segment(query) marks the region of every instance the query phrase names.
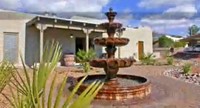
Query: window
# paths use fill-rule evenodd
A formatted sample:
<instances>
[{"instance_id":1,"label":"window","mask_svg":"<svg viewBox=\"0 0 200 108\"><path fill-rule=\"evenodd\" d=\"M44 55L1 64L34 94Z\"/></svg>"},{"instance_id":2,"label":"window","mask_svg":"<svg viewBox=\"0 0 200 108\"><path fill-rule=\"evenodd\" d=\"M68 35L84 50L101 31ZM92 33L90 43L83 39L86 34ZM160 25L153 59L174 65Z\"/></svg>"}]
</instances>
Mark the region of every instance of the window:
<instances>
[{"instance_id":1,"label":"window","mask_svg":"<svg viewBox=\"0 0 200 108\"><path fill-rule=\"evenodd\" d=\"M12 63L17 63L18 61L18 33L14 33L8 32L10 33L4 33L4 44L3 51L4 49L3 54L3 59L8 61Z\"/></svg>"}]
</instances>

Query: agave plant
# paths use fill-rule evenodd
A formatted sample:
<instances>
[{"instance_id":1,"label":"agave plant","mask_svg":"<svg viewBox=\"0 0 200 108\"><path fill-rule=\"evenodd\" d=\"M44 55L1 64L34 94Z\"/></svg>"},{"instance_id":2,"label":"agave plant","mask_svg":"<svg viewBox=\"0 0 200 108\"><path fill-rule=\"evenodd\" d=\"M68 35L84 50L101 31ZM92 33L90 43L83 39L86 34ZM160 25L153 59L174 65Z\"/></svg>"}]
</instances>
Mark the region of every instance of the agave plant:
<instances>
[{"instance_id":1,"label":"agave plant","mask_svg":"<svg viewBox=\"0 0 200 108\"><path fill-rule=\"evenodd\" d=\"M156 57L152 54L154 53L146 53L148 54L144 54L141 59L142 64L147 65L154 65L156 61L154 58Z\"/></svg>"},{"instance_id":2,"label":"agave plant","mask_svg":"<svg viewBox=\"0 0 200 108\"><path fill-rule=\"evenodd\" d=\"M89 62L90 60L95 58L96 54L94 50L93 49L89 49L89 51L88 52L84 50L79 50L76 56L76 58L82 65L84 69L84 73L85 71L86 73L90 71L90 66Z\"/></svg>"},{"instance_id":3,"label":"agave plant","mask_svg":"<svg viewBox=\"0 0 200 108\"><path fill-rule=\"evenodd\" d=\"M13 65L6 61L2 61L4 62L0 63L0 92L1 92L10 80L12 76L12 72L14 69Z\"/></svg>"},{"instance_id":4,"label":"agave plant","mask_svg":"<svg viewBox=\"0 0 200 108\"><path fill-rule=\"evenodd\" d=\"M58 91L55 95L54 93L55 89L55 83L57 75L57 72L55 75L50 85L50 89L48 93L47 90L47 79L48 81L50 75L52 75L57 63L60 59L61 55L61 49L60 45L56 42L53 41L50 45L48 43L43 54L43 57L38 69L36 69L36 65L34 65L33 73L29 73L24 64L23 60L22 59L23 67L24 71L23 71L25 78L24 78L22 74L17 71L16 71L14 76L13 74L13 79L9 85L10 87L11 94L11 98L4 94L3 94L10 103L13 108L66 108L82 108L83 105L85 108L89 107L91 102L98 92L99 90L103 85L103 83L95 81L74 101L72 101L74 96L82 82L86 79L87 75L76 85L68 98L64 100L64 103L61 102L62 97L67 80L67 75L63 80L61 86L60 86Z\"/></svg>"}]
</instances>

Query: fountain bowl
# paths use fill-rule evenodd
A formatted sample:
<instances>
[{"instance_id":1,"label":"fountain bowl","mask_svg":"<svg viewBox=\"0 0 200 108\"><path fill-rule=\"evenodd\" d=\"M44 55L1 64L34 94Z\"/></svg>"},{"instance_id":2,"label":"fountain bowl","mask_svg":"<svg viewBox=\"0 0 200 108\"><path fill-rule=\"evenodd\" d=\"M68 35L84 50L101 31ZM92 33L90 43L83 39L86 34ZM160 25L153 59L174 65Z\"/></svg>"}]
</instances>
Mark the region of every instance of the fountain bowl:
<instances>
[{"instance_id":1,"label":"fountain bowl","mask_svg":"<svg viewBox=\"0 0 200 108\"><path fill-rule=\"evenodd\" d=\"M78 91L78 93L82 93L92 82L100 80L100 81L105 82L103 87L100 90L96 96L95 99L106 100L118 100L116 101L131 99L142 99L146 97L148 97L151 92L151 86L150 82L147 78L140 76L130 75L120 74L116 76L118 77L107 82L105 81L106 75L100 74L97 75L89 75L80 87ZM80 77L79 76L76 80L76 83L73 84L74 87L84 76Z\"/></svg>"},{"instance_id":2,"label":"fountain bowl","mask_svg":"<svg viewBox=\"0 0 200 108\"><path fill-rule=\"evenodd\" d=\"M121 25L123 24L119 23L116 22L112 23L107 22L105 23L100 24L100 27L107 29L108 28L116 28L114 29L120 28L123 26Z\"/></svg>"},{"instance_id":3,"label":"fountain bowl","mask_svg":"<svg viewBox=\"0 0 200 108\"><path fill-rule=\"evenodd\" d=\"M127 38L95 38L94 41L95 45L108 46L109 45L122 46L127 45L129 41L129 39Z\"/></svg>"},{"instance_id":4,"label":"fountain bowl","mask_svg":"<svg viewBox=\"0 0 200 108\"><path fill-rule=\"evenodd\" d=\"M133 63L134 62L135 62L134 58L133 60L130 58L131 59L127 58L123 58L121 59L95 59L90 61L90 65L97 68L103 68L109 66L110 65L114 66L113 65L119 68L121 68L130 67Z\"/></svg>"}]
</instances>

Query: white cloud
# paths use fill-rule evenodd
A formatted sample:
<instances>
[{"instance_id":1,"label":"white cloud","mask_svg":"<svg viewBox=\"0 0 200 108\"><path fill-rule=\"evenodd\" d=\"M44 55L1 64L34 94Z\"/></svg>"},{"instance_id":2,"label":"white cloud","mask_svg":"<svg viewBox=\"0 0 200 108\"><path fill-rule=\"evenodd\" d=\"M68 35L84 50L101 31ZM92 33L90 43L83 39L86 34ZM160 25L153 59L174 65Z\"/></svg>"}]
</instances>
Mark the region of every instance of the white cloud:
<instances>
[{"instance_id":1,"label":"white cloud","mask_svg":"<svg viewBox=\"0 0 200 108\"><path fill-rule=\"evenodd\" d=\"M154 1L156 0L141 0L141 1L138 5L139 7L148 9L157 8L155 9L165 8L163 9L167 8L161 14L157 15L153 15L146 18L141 19L141 24L145 26L149 26L153 28L156 31L165 33L171 31L180 30L181 28L182 32L188 33L187 32L187 28L192 25L194 24L198 25L200 24L200 20L195 19L191 19L198 11L198 6L197 2L200 0L161 0Z\"/></svg>"},{"instance_id":2,"label":"white cloud","mask_svg":"<svg viewBox=\"0 0 200 108\"><path fill-rule=\"evenodd\" d=\"M166 19L157 19L155 20L146 18L141 20L141 24L145 25L156 26L167 26L169 28L185 27L188 27L194 24L198 24L196 25L200 24L200 19L193 19L193 20L182 18L184 19L170 19L172 20Z\"/></svg>"},{"instance_id":3,"label":"white cloud","mask_svg":"<svg viewBox=\"0 0 200 108\"><path fill-rule=\"evenodd\" d=\"M172 0L174 1L170 0L141 0L141 1L138 5L139 7L146 8L157 8L165 6L174 6L188 4L194 4L195 0Z\"/></svg>"},{"instance_id":4,"label":"white cloud","mask_svg":"<svg viewBox=\"0 0 200 108\"><path fill-rule=\"evenodd\" d=\"M122 14L117 15L116 20L116 22L119 22L123 24L124 26L129 25L130 22L133 18L134 17L132 13L132 10L127 8L128 9L124 9L122 13Z\"/></svg>"},{"instance_id":5,"label":"white cloud","mask_svg":"<svg viewBox=\"0 0 200 108\"><path fill-rule=\"evenodd\" d=\"M20 0L1 0L0 3L0 8L5 9L10 8L8 9L13 10L20 9L21 6L22 8L22 3L21 5Z\"/></svg>"},{"instance_id":6,"label":"white cloud","mask_svg":"<svg viewBox=\"0 0 200 108\"><path fill-rule=\"evenodd\" d=\"M40 12L45 11L62 12L100 12L102 9L102 7L109 3L110 0L1 0L0 3L0 8L4 9L13 10L20 10L30 12Z\"/></svg>"},{"instance_id":7,"label":"white cloud","mask_svg":"<svg viewBox=\"0 0 200 108\"><path fill-rule=\"evenodd\" d=\"M184 4L186 5L182 5L167 9L168 10L164 11L164 14L167 14L169 17L169 15L175 18L178 17L185 17L189 18L194 16L198 11L196 7L192 4Z\"/></svg>"},{"instance_id":8,"label":"white cloud","mask_svg":"<svg viewBox=\"0 0 200 108\"><path fill-rule=\"evenodd\" d=\"M197 13L197 10L194 5L190 4L184 4L186 5L182 5L171 8L167 9L165 12L169 13L172 12L179 12L192 13Z\"/></svg>"},{"instance_id":9,"label":"white cloud","mask_svg":"<svg viewBox=\"0 0 200 108\"><path fill-rule=\"evenodd\" d=\"M142 25L151 27L153 30L161 33L166 33L172 31L179 30L179 32L182 32L182 35L186 35L189 25L190 26L194 24L196 25L200 25L200 19L192 19L194 20L186 19L171 19L172 20L166 19L156 19L156 20L145 18L146 19L142 19L141 22Z\"/></svg>"}]
</instances>

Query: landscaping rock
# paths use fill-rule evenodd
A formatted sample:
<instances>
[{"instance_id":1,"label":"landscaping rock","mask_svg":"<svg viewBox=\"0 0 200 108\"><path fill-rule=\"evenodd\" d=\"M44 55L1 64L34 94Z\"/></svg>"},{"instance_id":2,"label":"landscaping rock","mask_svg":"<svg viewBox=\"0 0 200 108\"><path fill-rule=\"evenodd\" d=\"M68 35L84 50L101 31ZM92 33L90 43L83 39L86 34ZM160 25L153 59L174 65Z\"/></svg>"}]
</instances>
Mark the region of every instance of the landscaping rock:
<instances>
[{"instance_id":1,"label":"landscaping rock","mask_svg":"<svg viewBox=\"0 0 200 108\"><path fill-rule=\"evenodd\" d=\"M166 70L164 73L164 75L175 78L181 80L182 80L186 82L195 84L200 86L200 73L185 74L183 74L183 70L179 68L171 68L173 69Z\"/></svg>"}]
</instances>

